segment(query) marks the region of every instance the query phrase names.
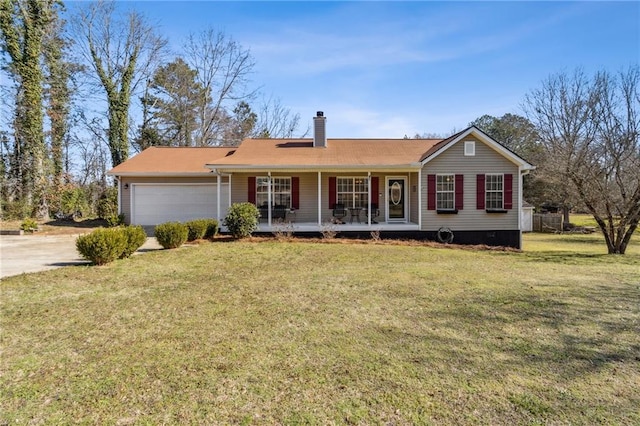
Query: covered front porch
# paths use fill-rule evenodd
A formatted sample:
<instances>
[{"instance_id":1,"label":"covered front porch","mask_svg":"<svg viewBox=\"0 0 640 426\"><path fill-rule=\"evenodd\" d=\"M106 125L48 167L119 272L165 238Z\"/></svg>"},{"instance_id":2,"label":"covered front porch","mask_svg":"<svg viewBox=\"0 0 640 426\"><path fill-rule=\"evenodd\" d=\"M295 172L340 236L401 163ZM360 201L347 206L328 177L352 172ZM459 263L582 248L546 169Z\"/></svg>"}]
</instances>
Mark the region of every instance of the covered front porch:
<instances>
[{"instance_id":1,"label":"covered front porch","mask_svg":"<svg viewBox=\"0 0 640 426\"><path fill-rule=\"evenodd\" d=\"M420 170L404 168L379 170L350 169L314 171L304 170L222 170L229 182L229 205L240 202L248 202L256 205L260 212L259 232L274 232L286 226L296 232L318 232L333 226L337 232L401 231L415 231L421 229L421 193ZM221 218L227 213L221 210Z\"/></svg>"}]
</instances>

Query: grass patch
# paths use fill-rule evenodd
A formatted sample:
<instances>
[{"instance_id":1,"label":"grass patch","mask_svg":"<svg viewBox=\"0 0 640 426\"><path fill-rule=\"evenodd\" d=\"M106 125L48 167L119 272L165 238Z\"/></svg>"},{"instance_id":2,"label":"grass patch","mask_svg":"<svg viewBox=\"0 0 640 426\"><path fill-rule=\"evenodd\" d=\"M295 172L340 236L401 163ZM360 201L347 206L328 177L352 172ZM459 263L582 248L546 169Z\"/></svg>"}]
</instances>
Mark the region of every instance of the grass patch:
<instances>
[{"instance_id":1,"label":"grass patch","mask_svg":"<svg viewBox=\"0 0 640 426\"><path fill-rule=\"evenodd\" d=\"M598 225L592 215L588 214L571 214L569 218L571 223L577 226L582 227L593 227L598 228Z\"/></svg>"},{"instance_id":2,"label":"grass patch","mask_svg":"<svg viewBox=\"0 0 640 426\"><path fill-rule=\"evenodd\" d=\"M605 247L591 235L531 235L525 237L525 252L473 251L402 245L253 242L215 243L148 253L102 267L73 267L3 279L1 287L0 423L40 423L361 424L594 424L640 424L640 335L640 251L635 243L626 256L604 256Z\"/></svg>"}]
</instances>

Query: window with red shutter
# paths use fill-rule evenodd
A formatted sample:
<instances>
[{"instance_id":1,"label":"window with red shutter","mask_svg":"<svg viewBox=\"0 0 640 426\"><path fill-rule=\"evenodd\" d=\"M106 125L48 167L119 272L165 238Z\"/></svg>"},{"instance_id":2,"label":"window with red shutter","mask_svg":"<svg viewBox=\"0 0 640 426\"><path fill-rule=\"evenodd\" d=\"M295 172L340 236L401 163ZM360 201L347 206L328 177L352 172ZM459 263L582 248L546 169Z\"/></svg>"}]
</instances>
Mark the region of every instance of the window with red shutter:
<instances>
[{"instance_id":1,"label":"window with red shutter","mask_svg":"<svg viewBox=\"0 0 640 426\"><path fill-rule=\"evenodd\" d=\"M374 176L372 177L371 178L371 201L372 205L379 206L379 178L375 176Z\"/></svg>"},{"instance_id":2,"label":"window with red shutter","mask_svg":"<svg viewBox=\"0 0 640 426\"><path fill-rule=\"evenodd\" d=\"M436 210L436 175L430 173L427 177L427 210Z\"/></svg>"},{"instance_id":3,"label":"window with red shutter","mask_svg":"<svg viewBox=\"0 0 640 426\"><path fill-rule=\"evenodd\" d=\"M455 174L455 210L463 210L464 186L464 176L460 174Z\"/></svg>"},{"instance_id":4,"label":"window with red shutter","mask_svg":"<svg viewBox=\"0 0 640 426\"><path fill-rule=\"evenodd\" d=\"M503 203L504 209L509 210L513 208L513 174L504 174L504 196Z\"/></svg>"},{"instance_id":5,"label":"window with red shutter","mask_svg":"<svg viewBox=\"0 0 640 426\"><path fill-rule=\"evenodd\" d=\"M247 198L248 202L255 204L256 204L256 178L255 176L251 176L249 177L248 178L248 194Z\"/></svg>"},{"instance_id":6,"label":"window with red shutter","mask_svg":"<svg viewBox=\"0 0 640 426\"><path fill-rule=\"evenodd\" d=\"M299 199L299 177L292 177L291 180L291 207L296 210L300 208L299 205L300 204Z\"/></svg>"},{"instance_id":7,"label":"window with red shutter","mask_svg":"<svg viewBox=\"0 0 640 426\"><path fill-rule=\"evenodd\" d=\"M329 177L329 198L328 196L329 204L329 209L333 209L336 203L336 188L337 182L336 177Z\"/></svg>"},{"instance_id":8,"label":"window with red shutter","mask_svg":"<svg viewBox=\"0 0 640 426\"><path fill-rule=\"evenodd\" d=\"M477 204L476 208L480 210L485 210L485 174L478 174L476 181L476 204Z\"/></svg>"}]
</instances>

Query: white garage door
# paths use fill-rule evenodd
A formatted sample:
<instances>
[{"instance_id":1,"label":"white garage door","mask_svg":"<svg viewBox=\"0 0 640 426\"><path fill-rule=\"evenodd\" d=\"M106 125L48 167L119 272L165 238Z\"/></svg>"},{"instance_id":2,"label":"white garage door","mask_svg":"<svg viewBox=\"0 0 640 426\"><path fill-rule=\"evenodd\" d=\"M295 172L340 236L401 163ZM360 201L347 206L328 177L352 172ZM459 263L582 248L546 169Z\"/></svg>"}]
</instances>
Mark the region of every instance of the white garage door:
<instances>
[{"instance_id":1,"label":"white garage door","mask_svg":"<svg viewBox=\"0 0 640 426\"><path fill-rule=\"evenodd\" d=\"M132 223L139 225L155 225L170 221L178 221L182 222L194 219L205 218L217 218L217 184L134 184L132 188ZM221 201L221 216L225 217L228 207L228 184L222 184Z\"/></svg>"}]
</instances>

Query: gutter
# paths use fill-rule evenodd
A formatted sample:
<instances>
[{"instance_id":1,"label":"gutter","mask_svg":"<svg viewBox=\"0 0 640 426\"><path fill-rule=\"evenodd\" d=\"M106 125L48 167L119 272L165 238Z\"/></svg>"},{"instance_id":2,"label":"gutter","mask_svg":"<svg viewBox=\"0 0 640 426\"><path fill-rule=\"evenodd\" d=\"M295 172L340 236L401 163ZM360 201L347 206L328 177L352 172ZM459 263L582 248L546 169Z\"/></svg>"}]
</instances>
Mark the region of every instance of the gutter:
<instances>
[{"instance_id":1,"label":"gutter","mask_svg":"<svg viewBox=\"0 0 640 426\"><path fill-rule=\"evenodd\" d=\"M206 172L201 172L126 172L122 173L122 172L115 173L107 172L107 175L117 177L115 178L122 177L206 177L211 176L211 172Z\"/></svg>"},{"instance_id":2,"label":"gutter","mask_svg":"<svg viewBox=\"0 0 640 426\"><path fill-rule=\"evenodd\" d=\"M412 163L400 165L327 165L319 166L311 165L307 166L295 165L230 165L228 166L216 164L209 164L205 166L213 171L226 170L226 174L237 170L245 171L252 170L258 171L283 170L296 170L312 172L315 171L347 170L382 171L386 170L397 171L411 169L419 169L422 167L420 163Z\"/></svg>"}]
</instances>

